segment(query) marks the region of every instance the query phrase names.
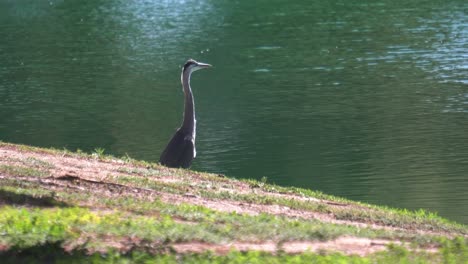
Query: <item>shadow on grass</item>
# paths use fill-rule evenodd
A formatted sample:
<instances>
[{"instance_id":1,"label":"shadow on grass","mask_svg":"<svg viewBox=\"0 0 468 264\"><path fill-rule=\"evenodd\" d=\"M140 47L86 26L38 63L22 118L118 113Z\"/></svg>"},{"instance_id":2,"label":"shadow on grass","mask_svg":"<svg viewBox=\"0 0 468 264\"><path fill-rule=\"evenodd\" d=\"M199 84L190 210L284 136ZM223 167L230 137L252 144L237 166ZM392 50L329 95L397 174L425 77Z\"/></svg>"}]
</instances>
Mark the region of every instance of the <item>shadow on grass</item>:
<instances>
[{"instance_id":1,"label":"shadow on grass","mask_svg":"<svg viewBox=\"0 0 468 264\"><path fill-rule=\"evenodd\" d=\"M78 264L87 263L98 264L103 263L107 264L128 263L162 263L155 259L155 256L144 252L135 252L128 254L124 254L111 250L105 253L94 253L90 254L82 249L78 250L76 249L70 252L64 250L61 241L53 243L47 243L25 249L18 249L12 248L4 252L0 251L0 264L39 264L48 263ZM169 263L177 263L174 261L169 261ZM163 263L167 263L167 261L163 261Z\"/></svg>"},{"instance_id":2,"label":"shadow on grass","mask_svg":"<svg viewBox=\"0 0 468 264\"><path fill-rule=\"evenodd\" d=\"M88 256L83 252L78 251L70 253L64 251L60 244L61 242L55 243L48 243L43 245L37 246L22 250L11 249L4 252L0 252L0 257L1 263L10 264L20 264L47 263L96 263L96 261L90 261L95 258L100 256Z\"/></svg>"},{"instance_id":3,"label":"shadow on grass","mask_svg":"<svg viewBox=\"0 0 468 264\"><path fill-rule=\"evenodd\" d=\"M22 206L43 207L71 207L67 204L56 200L51 196L35 197L30 195L24 194L18 194L10 191L0 190L0 205L18 205Z\"/></svg>"}]
</instances>

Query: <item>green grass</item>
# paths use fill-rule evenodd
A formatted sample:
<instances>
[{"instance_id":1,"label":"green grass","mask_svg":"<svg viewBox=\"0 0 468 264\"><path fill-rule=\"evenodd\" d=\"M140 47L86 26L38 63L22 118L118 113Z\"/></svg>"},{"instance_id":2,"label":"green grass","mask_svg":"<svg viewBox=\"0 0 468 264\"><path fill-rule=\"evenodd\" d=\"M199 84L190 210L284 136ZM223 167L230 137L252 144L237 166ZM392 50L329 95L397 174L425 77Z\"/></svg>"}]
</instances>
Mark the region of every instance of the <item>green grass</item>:
<instances>
[{"instance_id":1,"label":"green grass","mask_svg":"<svg viewBox=\"0 0 468 264\"><path fill-rule=\"evenodd\" d=\"M214 223L226 220L212 217L210 221L205 221L195 228L190 224L183 224L174 222L170 216L165 215L155 218L134 215L130 218L122 212L98 213L81 208L72 208L36 209L4 207L0 211L0 244L11 246L10 253L57 244L71 244L80 237L87 236L93 238L80 245L76 245L76 251L83 250L87 252L110 252L103 257L94 256L98 262L108 263L112 261L136 260L155 261L174 261L178 259L171 255L149 255L145 253L125 255L114 253L111 247L107 244L108 238L112 237L114 241L124 241L125 237L136 237L149 241L158 246L161 252L168 252L164 246L171 242L189 241L226 242L226 237L235 239L246 238L246 232L257 232L269 237L273 235L267 231L272 228L269 216L263 215L250 219L253 225L244 217L240 216L234 221L243 227L241 233L232 231L237 227L229 225L218 226ZM466 263L468 259L468 246L466 241L460 237L452 240L441 240L442 249L436 254L410 252L403 247L391 246L388 251L379 253L365 258L345 256L339 254L321 255L307 253L294 256L283 254L277 255L255 252L242 253L234 252L225 256L221 256L206 254L199 255L193 254L184 255L177 257L192 261L198 261L202 258L215 262L223 263L233 261L232 263L246 263L242 261L262 261L259 263L286 263L290 261L329 261L324 263L334 263L354 261L358 263L373 263L373 259L381 263L430 263L435 257L447 263ZM319 238L321 233L317 233L317 227L312 231L309 226L302 230L300 222L287 221L286 226L275 223L276 229L296 230L301 233L305 232ZM258 228L258 223L262 223L266 229L250 230L250 226ZM325 229L321 231L328 237L333 230ZM2 253L7 259L17 255ZM57 249L49 254L59 254L61 250ZM136 247L137 251L145 247ZM194 209L189 206L187 210ZM311 238L304 234L305 238Z\"/></svg>"},{"instance_id":2,"label":"green grass","mask_svg":"<svg viewBox=\"0 0 468 264\"><path fill-rule=\"evenodd\" d=\"M59 263L83 263L84 259L88 263L138 263L153 264L192 263L198 263L202 264L206 263L233 264L256 263L282 264L293 263L321 263L319 264L333 263L366 264L371 263L369 259L355 256L345 256L338 254L326 255L326 256L310 253L295 255L280 254L276 255L254 251L250 252L241 252L233 251L225 256L221 256L211 253L197 254L175 255L168 254L155 256L142 252L134 252L131 254L123 255L116 253L112 253L104 255L94 254L89 256L84 253L67 254L56 250L52 245L48 249L38 248L33 251L26 252L18 256L5 258L3 263L32 263L45 262L52 259L62 261ZM38 251L45 252L51 252L46 257Z\"/></svg>"},{"instance_id":3,"label":"green grass","mask_svg":"<svg viewBox=\"0 0 468 264\"><path fill-rule=\"evenodd\" d=\"M145 166L141 167L142 162L134 161L128 161L137 167L132 168L124 167L117 168L117 172L128 175L111 175L106 179L116 183L165 192L182 195L188 193L211 199L225 199L242 202L269 205L275 205L286 206L293 209L321 212L334 215L337 219L344 220L366 222L372 221L384 225L407 228L414 228L442 232L457 232L468 235L468 227L447 220L436 215L422 210L414 211L381 207L355 202L314 191L300 188L278 186L266 183L266 179L260 181L252 180L242 180L236 181L248 185L263 192L295 195L299 197L321 199L344 204L344 206L331 206L325 203L320 203L274 196L254 192L250 193L241 193L221 191L221 187L228 188L235 188L235 180L224 178L214 174L200 173L177 169L164 169L156 164L143 162ZM8 173L30 176L42 176L48 173L41 170L23 167L2 166L0 170ZM78 156L82 158L100 159L107 160L115 160L115 157L103 155L103 151L98 155L82 153L77 154L65 151L66 155ZM183 182L160 182L152 180L167 175L178 176ZM195 174L208 184L192 183L190 174ZM42 149L26 146L19 146L20 149L31 151L44 151ZM64 150L44 150L54 153L64 153ZM35 164L41 164L41 160L36 160ZM45 169L49 168L50 164L45 164ZM370 208L363 211L362 208Z\"/></svg>"},{"instance_id":4,"label":"green grass","mask_svg":"<svg viewBox=\"0 0 468 264\"><path fill-rule=\"evenodd\" d=\"M29 158L24 159L24 165L28 166L33 167L44 169L52 169L56 167L51 163L35 158L31 157L27 157Z\"/></svg>"},{"instance_id":5,"label":"green grass","mask_svg":"<svg viewBox=\"0 0 468 264\"><path fill-rule=\"evenodd\" d=\"M10 165L0 164L0 172L8 176L0 180L0 258L3 263L35 263L39 260L72 263L90 262L95 263L440 263L468 263L467 239L460 237L449 239L441 235L416 233L407 230L421 230L452 233L461 236L467 236L468 230L466 226L446 220L436 214L422 210L412 211L365 204L327 195L320 192L292 187L283 187L268 183L266 177L261 180L235 180L213 174L161 167L157 164L134 160L127 156L117 162L114 171L105 177L104 181L147 190L136 196L126 193L118 193L88 189L78 184L76 189L63 187L67 182L61 182L57 188L40 180L26 180L20 177L47 177L56 166L39 158L5 159ZM278 244L294 241L323 241L335 239L342 236L388 239L407 242L415 247L414 249L391 245L388 250L364 257L350 256L325 252L319 254L307 253L292 255L280 251L274 254L251 251L247 252L233 252L223 255L208 252L203 254L178 254L170 250L173 243L194 241L219 244L237 242L254 242L273 241ZM376 229L323 222L312 219L295 218L269 214L252 215L223 212L192 204L173 204L145 194L157 195L157 193L168 193L182 196L189 193L212 202L237 202L248 206L248 204L286 207L304 212L315 212L331 215L337 219L378 224L408 229ZM91 154L81 152L75 153L65 150L51 150L10 144L0 142L0 146L6 146L24 151L31 151L71 157L107 161L118 161L115 157L105 155L103 149L97 149ZM428 245L440 247L439 253L433 253L417 250ZM128 253L118 248L136 240ZM235 192L241 185L243 192ZM170 177L171 181L165 181L163 177ZM277 194L289 194L284 197ZM65 252L64 247L72 252Z\"/></svg>"},{"instance_id":6,"label":"green grass","mask_svg":"<svg viewBox=\"0 0 468 264\"><path fill-rule=\"evenodd\" d=\"M159 246L174 242L197 241L212 243L223 243L235 241L245 241L250 242L270 240L284 241L295 240L323 240L335 238L344 234L370 236L372 232L344 226L324 224L312 221L297 221L268 215L250 216L231 214L224 214L221 218L205 217L204 221L193 223L176 222L170 215L162 214L157 217L151 216L128 214L124 212L108 212L104 213L94 212L84 208L69 207L63 208L50 208L38 209L3 207L0 211L0 229L2 233L0 243L15 249L23 249L47 243L54 243L61 240L68 245L80 237L88 237L93 239L81 247L91 251L109 250L116 241L125 241L129 237L135 237ZM113 242L109 246L107 242L110 236Z\"/></svg>"},{"instance_id":7,"label":"green grass","mask_svg":"<svg viewBox=\"0 0 468 264\"><path fill-rule=\"evenodd\" d=\"M258 189L263 192L295 195L299 197L321 199L344 204L344 206L331 206L325 203L280 197L255 192L249 193L241 193L221 191L222 187L227 188L235 188L235 181L212 174L200 173L177 169L164 169L156 164L134 161L127 157L127 162L138 167L121 167L116 170L124 175L109 175L107 179L116 183L165 192L182 195L190 193L209 199L225 199L242 202L269 205L275 205L286 206L292 209L303 210L332 214L338 219L343 220L366 222L372 221L384 225L407 228L414 228L442 232L457 232L468 235L468 227L447 220L436 215L422 210L414 211L381 207L355 202L310 190L292 187L284 187L266 183L266 178L260 181L250 180L240 180L236 182L244 183L253 188L252 190ZM6 173L27 176L42 176L47 175L47 169L54 165L38 160L27 160L31 167L25 167L2 165L0 171ZM4 145L15 146L23 150L32 151L44 151L56 154L76 156L83 158L110 160L115 160L115 157L104 155L101 148L96 154L74 153L64 150L53 150L43 149L26 146L20 146L4 143L0 143ZM178 176L183 182L161 182L152 180L167 175ZM195 174L208 184L193 183L190 174ZM362 208L369 208L363 211ZM35 168L39 165L39 169Z\"/></svg>"},{"instance_id":8,"label":"green grass","mask_svg":"<svg viewBox=\"0 0 468 264\"><path fill-rule=\"evenodd\" d=\"M156 169L150 168L133 168L121 167L117 169L118 172L131 175L138 175L146 177L160 177L168 174Z\"/></svg>"},{"instance_id":9,"label":"green grass","mask_svg":"<svg viewBox=\"0 0 468 264\"><path fill-rule=\"evenodd\" d=\"M162 254L154 255L143 251L135 250L129 253L123 254L118 252L112 251L105 254L88 254L82 250L77 250L70 252L64 252L59 243L46 244L36 247L30 248L24 251L14 254L0 254L3 263L26 263L96 263L111 263L115 264L140 263L150 264L155 263L167 264L178 263L217 263L222 264L227 263L238 264L251 263L286 264L290 263L335 264L369 264L373 263L386 264L414 264L435 263L462 264L468 261L466 244L460 244L459 240L456 239L451 241L446 241L440 253L433 254L425 252L413 253L404 248L396 246L389 247L388 251L376 253L366 257L352 256L346 256L338 253L330 254L316 254L307 252L301 254L291 255L279 252L274 254L255 251L244 252L232 251L225 255L220 255L209 252L201 254Z\"/></svg>"},{"instance_id":10,"label":"green grass","mask_svg":"<svg viewBox=\"0 0 468 264\"><path fill-rule=\"evenodd\" d=\"M190 223L180 224L172 231L171 236L164 237L164 241L171 238L183 238L187 235L186 228L197 235L184 241L193 240L218 243L224 241L260 241L274 239L279 241L302 240L326 240L345 235L368 237L387 237L404 235L381 230L376 230L340 225L327 224L313 220L295 220L284 217L265 214L255 216L233 213L224 213L209 209L205 207L186 204L175 205L164 203L158 200L150 202L143 202L130 198L100 198L92 201L93 205L109 208L120 208L120 214L116 214L116 219L125 219L128 215L131 220L126 225L140 219L146 219L135 226L147 230L147 226L141 223L149 221L148 228L155 226L154 219L182 219ZM76 204L80 202L86 202L90 194L84 194L80 197L76 194L70 194L64 199L67 193L53 193L48 196L42 193L39 197L63 198L62 204ZM8 223L16 222L13 218L0 220L0 227L6 227ZM14 215L13 208L0 210L1 215ZM36 197L30 189L23 189L20 194L32 197ZM55 219L46 211L33 211L34 215L47 214L47 219ZM111 228L104 225L93 231L99 233L103 230L110 230ZM62 216L61 220L70 227L67 219ZM13 192L13 188L4 188L4 192ZM81 211L76 214L84 215L85 211ZM20 217L26 217L24 211ZM13 237L15 232L8 235ZM52 211L55 213L59 209Z\"/></svg>"},{"instance_id":11,"label":"green grass","mask_svg":"<svg viewBox=\"0 0 468 264\"><path fill-rule=\"evenodd\" d=\"M255 216L243 214L220 212L201 206L189 204L181 204L177 205L165 203L158 199L152 200L141 200L131 197L113 197L97 196L91 192L52 192L46 193L38 187L30 183L18 183L14 184L5 182L11 187L0 187L0 200L2 192L24 196L32 200L30 197L50 200L55 203L64 206L73 204L87 206L92 210L113 210L118 207L120 212L130 217L138 216L151 218L166 217L183 220L189 224L192 230L200 229L198 234L206 234L197 240L208 242L232 241L236 240L257 241L272 239L280 241L307 240L327 240L346 235L351 236L388 239L401 239L422 245L430 243L436 243L440 242L440 237L436 236L415 234L397 230L389 230L362 228L351 226L325 223L314 220L295 219L279 216L264 214Z\"/></svg>"},{"instance_id":12,"label":"green grass","mask_svg":"<svg viewBox=\"0 0 468 264\"><path fill-rule=\"evenodd\" d=\"M468 234L468 230L466 226L458 224L443 218L434 213L429 213L423 210L411 211L404 209L393 209L367 205L344 200L345 199L326 199L343 203L346 206L330 206L324 203L266 195L255 193L244 194L226 191L217 191L220 187L211 181L209 187L201 184L194 185L189 182L184 182L170 183L153 181L148 178L144 178L131 176L114 177L116 182L124 184L131 183L135 186L149 188L156 191L162 191L177 194L186 194L188 191L201 197L213 199L222 199L266 205L277 205L286 206L292 209L312 211L333 214L337 219L344 220L365 222L372 221L384 225L407 228L411 227L434 231L460 232L464 234ZM306 195L307 191L301 190L298 192L305 197L320 199L330 198L319 193L310 193L317 194L315 197ZM366 207L371 210L362 210L362 207ZM288 193L298 194L293 191Z\"/></svg>"},{"instance_id":13,"label":"green grass","mask_svg":"<svg viewBox=\"0 0 468 264\"><path fill-rule=\"evenodd\" d=\"M41 177L48 176L48 172L42 171L44 170L39 170L34 168L21 166L11 165L0 165L0 172L10 175L26 176L35 177Z\"/></svg>"}]
</instances>

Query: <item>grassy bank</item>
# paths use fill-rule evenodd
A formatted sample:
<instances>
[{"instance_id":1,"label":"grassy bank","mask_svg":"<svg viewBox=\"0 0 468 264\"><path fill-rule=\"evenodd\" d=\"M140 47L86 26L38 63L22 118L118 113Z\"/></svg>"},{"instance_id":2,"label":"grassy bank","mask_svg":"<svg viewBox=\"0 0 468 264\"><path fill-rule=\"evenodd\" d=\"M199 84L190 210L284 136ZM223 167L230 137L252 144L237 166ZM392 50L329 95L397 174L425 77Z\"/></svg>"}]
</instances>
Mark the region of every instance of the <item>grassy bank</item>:
<instances>
[{"instance_id":1,"label":"grassy bank","mask_svg":"<svg viewBox=\"0 0 468 264\"><path fill-rule=\"evenodd\" d=\"M0 143L0 258L8 262L64 262L125 263L129 262L150 263L320 263L468 263L467 239L468 228L422 210L414 211L387 208L355 202L305 189L280 187L262 181L233 179L220 175L162 167L157 164L134 160L128 157L118 158L104 155L102 149L90 154Z\"/></svg>"}]
</instances>

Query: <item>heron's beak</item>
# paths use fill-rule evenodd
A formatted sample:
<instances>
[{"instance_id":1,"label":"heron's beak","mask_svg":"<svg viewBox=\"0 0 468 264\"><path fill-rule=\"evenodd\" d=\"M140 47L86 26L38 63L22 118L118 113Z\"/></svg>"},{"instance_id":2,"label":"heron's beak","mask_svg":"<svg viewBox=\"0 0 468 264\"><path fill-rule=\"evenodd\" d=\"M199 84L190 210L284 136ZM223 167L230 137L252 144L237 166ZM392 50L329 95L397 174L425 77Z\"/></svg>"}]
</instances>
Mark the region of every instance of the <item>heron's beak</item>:
<instances>
[{"instance_id":1,"label":"heron's beak","mask_svg":"<svg viewBox=\"0 0 468 264\"><path fill-rule=\"evenodd\" d=\"M202 63L198 62L197 65L200 69L207 68L213 67L212 66L212 65L204 63Z\"/></svg>"}]
</instances>

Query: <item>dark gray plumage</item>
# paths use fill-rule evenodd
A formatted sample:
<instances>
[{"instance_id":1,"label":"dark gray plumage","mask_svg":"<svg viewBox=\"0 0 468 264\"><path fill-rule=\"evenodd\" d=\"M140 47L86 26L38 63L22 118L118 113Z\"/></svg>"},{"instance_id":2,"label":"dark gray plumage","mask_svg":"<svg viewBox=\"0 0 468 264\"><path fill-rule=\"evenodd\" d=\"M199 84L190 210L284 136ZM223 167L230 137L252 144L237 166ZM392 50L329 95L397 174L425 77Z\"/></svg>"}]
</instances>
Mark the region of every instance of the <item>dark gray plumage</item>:
<instances>
[{"instance_id":1,"label":"dark gray plumage","mask_svg":"<svg viewBox=\"0 0 468 264\"><path fill-rule=\"evenodd\" d=\"M196 131L196 125L194 103L192 91L190 85L190 81L191 73L200 69L211 67L211 65L203 63L190 59L185 64L182 69L181 77L181 81L183 88L185 100L184 119L181 127L176 132L162 153L159 162L167 167L186 168L190 167L191 164L196 155L195 143Z\"/></svg>"}]
</instances>

